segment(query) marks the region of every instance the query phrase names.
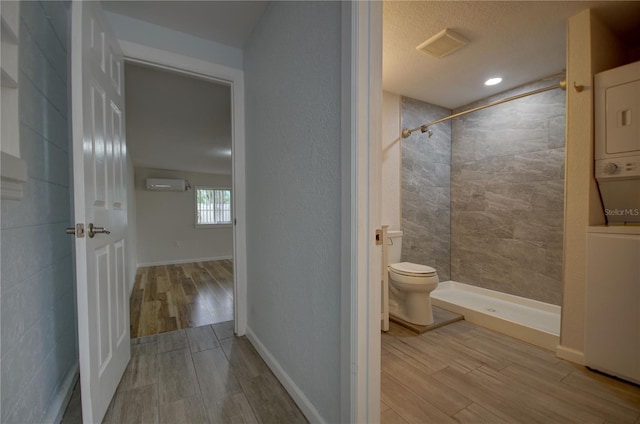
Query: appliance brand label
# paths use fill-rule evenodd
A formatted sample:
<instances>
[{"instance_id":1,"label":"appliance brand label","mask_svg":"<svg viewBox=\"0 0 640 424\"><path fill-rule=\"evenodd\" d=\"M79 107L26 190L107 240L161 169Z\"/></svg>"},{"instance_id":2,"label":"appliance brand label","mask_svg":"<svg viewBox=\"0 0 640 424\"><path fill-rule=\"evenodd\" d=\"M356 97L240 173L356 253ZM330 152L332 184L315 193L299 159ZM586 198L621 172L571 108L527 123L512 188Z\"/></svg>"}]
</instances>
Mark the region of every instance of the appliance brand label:
<instances>
[{"instance_id":1,"label":"appliance brand label","mask_svg":"<svg viewBox=\"0 0 640 424\"><path fill-rule=\"evenodd\" d=\"M610 216L639 216L640 214L640 209L637 208L633 209L606 209L605 207L604 212L605 210L605 215Z\"/></svg>"}]
</instances>

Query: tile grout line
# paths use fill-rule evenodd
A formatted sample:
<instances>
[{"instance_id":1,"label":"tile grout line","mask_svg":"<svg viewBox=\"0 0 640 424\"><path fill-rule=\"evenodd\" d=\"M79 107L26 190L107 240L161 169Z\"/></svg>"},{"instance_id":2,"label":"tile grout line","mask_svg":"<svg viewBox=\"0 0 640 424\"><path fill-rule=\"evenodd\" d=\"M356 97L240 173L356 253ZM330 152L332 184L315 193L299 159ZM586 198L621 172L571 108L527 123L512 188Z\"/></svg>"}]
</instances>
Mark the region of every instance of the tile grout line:
<instances>
[{"instance_id":1,"label":"tile grout line","mask_svg":"<svg viewBox=\"0 0 640 424\"><path fill-rule=\"evenodd\" d=\"M206 419L207 423L216 424L211 422L207 408L205 406L205 402L199 375L197 371L193 357L193 353L189 347L189 353L194 372L198 386L198 397L201 401L202 409ZM189 345L191 344L185 330L185 337L187 337L187 342ZM214 335L215 337L215 332Z\"/></svg>"}]
</instances>

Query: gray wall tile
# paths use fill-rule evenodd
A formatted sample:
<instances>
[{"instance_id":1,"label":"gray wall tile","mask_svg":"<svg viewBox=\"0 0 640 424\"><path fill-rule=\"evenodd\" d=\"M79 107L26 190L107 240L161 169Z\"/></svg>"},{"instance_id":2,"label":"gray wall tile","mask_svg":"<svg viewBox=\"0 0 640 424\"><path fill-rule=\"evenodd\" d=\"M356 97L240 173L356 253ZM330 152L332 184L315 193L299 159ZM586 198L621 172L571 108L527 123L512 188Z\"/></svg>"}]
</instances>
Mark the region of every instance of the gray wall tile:
<instances>
[{"instance_id":1,"label":"gray wall tile","mask_svg":"<svg viewBox=\"0 0 640 424\"><path fill-rule=\"evenodd\" d=\"M564 173L565 93L560 90L554 90L507 103L470 114L454 121L452 131L452 154L453 158L451 200L452 216L451 233L452 279L499 291L560 305L561 299ZM504 97L559 82L560 76L548 80L537 82L500 95ZM464 107L464 109L498 99L494 97Z\"/></svg>"},{"instance_id":2,"label":"gray wall tile","mask_svg":"<svg viewBox=\"0 0 640 424\"><path fill-rule=\"evenodd\" d=\"M450 280L450 220L451 160L451 126L449 122L439 124L433 127L433 134L431 138L424 134L416 133L403 141L402 148L401 192L402 198L402 227L404 231L402 255L402 260L432 266L437 270L440 280ZM402 128L413 128L451 114L450 110L412 99L403 97L401 108Z\"/></svg>"},{"instance_id":3,"label":"gray wall tile","mask_svg":"<svg viewBox=\"0 0 640 424\"><path fill-rule=\"evenodd\" d=\"M452 120L452 124L438 124L432 127L433 138L415 134L403 141L402 168L402 190L403 260L435 266L442 281L450 279L499 291L559 305L561 301L562 249L564 194L565 92L554 90L472 113ZM447 110L412 99L402 98L402 112L403 128L413 128L451 113ZM557 76L509 91L460 108L456 112L559 82L561 77Z\"/></svg>"}]
</instances>

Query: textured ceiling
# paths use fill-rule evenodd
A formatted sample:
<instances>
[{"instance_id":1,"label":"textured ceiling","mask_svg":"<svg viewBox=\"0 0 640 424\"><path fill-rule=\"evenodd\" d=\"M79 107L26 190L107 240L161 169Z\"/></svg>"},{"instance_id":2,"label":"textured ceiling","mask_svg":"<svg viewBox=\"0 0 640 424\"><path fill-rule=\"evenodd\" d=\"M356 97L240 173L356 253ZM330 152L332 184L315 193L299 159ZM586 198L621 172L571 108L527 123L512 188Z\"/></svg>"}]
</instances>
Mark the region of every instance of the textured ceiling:
<instances>
[{"instance_id":1,"label":"textured ceiling","mask_svg":"<svg viewBox=\"0 0 640 424\"><path fill-rule=\"evenodd\" d=\"M590 7L625 40L634 40L637 46L640 39L640 2L635 1L439 1L384 1L383 84L385 90L452 109L505 90L564 71L566 59L566 19ZM470 40L470 44L441 59L429 56L416 50L416 46L446 27L454 30ZM484 87L484 81L493 76L501 76L504 82L494 87Z\"/></svg>"},{"instance_id":2,"label":"textured ceiling","mask_svg":"<svg viewBox=\"0 0 640 424\"><path fill-rule=\"evenodd\" d=\"M602 14L603 20L614 25L625 38L637 37L640 29L640 2L528 1L424 1L418 2L384 1L383 84L385 90L452 109L505 90L560 72L565 69L567 19L583 10L591 7ZM452 29L470 40L470 44L440 60L415 50L417 45L445 28ZM503 83L493 87L484 87L484 81L493 76L503 77Z\"/></svg>"}]
</instances>

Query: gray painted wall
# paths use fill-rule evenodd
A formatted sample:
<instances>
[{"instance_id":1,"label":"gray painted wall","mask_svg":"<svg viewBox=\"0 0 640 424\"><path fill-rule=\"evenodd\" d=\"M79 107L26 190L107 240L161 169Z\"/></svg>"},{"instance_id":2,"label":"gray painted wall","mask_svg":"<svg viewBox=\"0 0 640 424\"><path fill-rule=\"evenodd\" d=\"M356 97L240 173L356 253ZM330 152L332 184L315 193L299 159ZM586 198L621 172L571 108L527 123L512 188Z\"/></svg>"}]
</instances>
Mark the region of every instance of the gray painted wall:
<instances>
[{"instance_id":1,"label":"gray painted wall","mask_svg":"<svg viewBox=\"0 0 640 424\"><path fill-rule=\"evenodd\" d=\"M28 181L25 185L25 198L21 201L1 201L1 260L2 272L0 297L1 309L1 384L2 423L42 422L55 399L60 395L60 385L68 373L73 372L77 363L75 288L72 257L72 238L65 234L65 228L71 225L69 103L68 92L69 2L21 2L19 66L20 155L27 163Z\"/></svg>"},{"instance_id":2,"label":"gray painted wall","mask_svg":"<svg viewBox=\"0 0 640 424\"><path fill-rule=\"evenodd\" d=\"M229 175L221 175L135 167L135 187L137 258L140 267L156 264L179 263L207 259L229 259L233 257L233 230L231 225L223 225L212 227L195 227L196 212L195 201L195 187L231 188L233 178ZM185 179L190 182L192 189L184 192L159 192L146 190L146 178L170 178Z\"/></svg>"},{"instance_id":3,"label":"gray painted wall","mask_svg":"<svg viewBox=\"0 0 640 424\"><path fill-rule=\"evenodd\" d=\"M135 43L192 57L237 69L243 69L243 58L241 49L227 46L147 22L127 16L105 11L104 13L113 31L117 36L119 40Z\"/></svg>"},{"instance_id":4,"label":"gray painted wall","mask_svg":"<svg viewBox=\"0 0 640 424\"><path fill-rule=\"evenodd\" d=\"M436 267L442 282L449 279L558 305L562 302L562 254L564 193L565 91L554 90L469 114L432 127L433 136L415 135L403 140L402 171L403 259ZM412 128L450 114L445 109L408 98L402 98L402 112L403 127ZM560 81L560 76L523 86L457 109L454 113L527 91L551 85Z\"/></svg>"},{"instance_id":5,"label":"gray painted wall","mask_svg":"<svg viewBox=\"0 0 640 424\"><path fill-rule=\"evenodd\" d=\"M469 114L453 121L451 203L452 207L451 236L452 279L462 282L558 305L562 299L562 253L564 198L565 91L553 90ZM557 83L561 76L543 81L539 81L482 101L484 103ZM477 103L463 107L474 107Z\"/></svg>"},{"instance_id":6,"label":"gray painted wall","mask_svg":"<svg viewBox=\"0 0 640 424\"><path fill-rule=\"evenodd\" d=\"M441 281L450 280L450 202L451 124L449 120L434 127L432 137L428 138L427 134L414 133L411 137L402 140L401 190L402 196L402 227L404 231L403 239L402 260L425 265L435 268ZM402 128L413 128L451 114L451 110L402 96L401 103Z\"/></svg>"},{"instance_id":7,"label":"gray painted wall","mask_svg":"<svg viewBox=\"0 0 640 424\"><path fill-rule=\"evenodd\" d=\"M264 345L327 422L340 422L340 336L341 156L341 6L339 2L274 2L269 5L245 47L246 117L248 326Z\"/></svg>"}]
</instances>

